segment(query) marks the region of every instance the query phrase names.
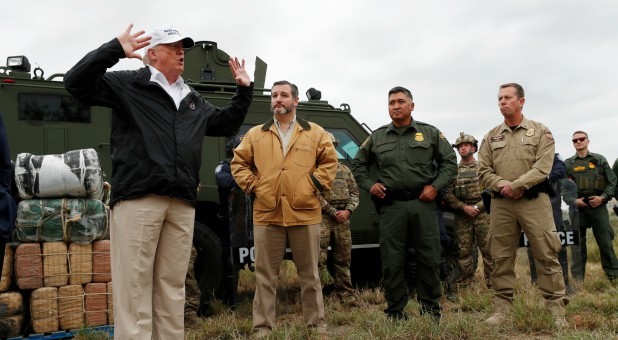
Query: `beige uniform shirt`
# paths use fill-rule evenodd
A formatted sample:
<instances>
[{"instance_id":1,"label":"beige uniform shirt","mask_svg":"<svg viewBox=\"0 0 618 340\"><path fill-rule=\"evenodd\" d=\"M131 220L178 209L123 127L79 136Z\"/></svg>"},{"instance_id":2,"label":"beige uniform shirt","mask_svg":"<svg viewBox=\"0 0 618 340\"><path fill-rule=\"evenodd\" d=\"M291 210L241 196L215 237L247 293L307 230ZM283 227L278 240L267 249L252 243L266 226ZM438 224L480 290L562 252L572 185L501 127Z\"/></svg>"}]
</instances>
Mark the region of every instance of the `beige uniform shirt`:
<instances>
[{"instance_id":1,"label":"beige uniform shirt","mask_svg":"<svg viewBox=\"0 0 618 340\"><path fill-rule=\"evenodd\" d=\"M549 129L542 124L528 119L524 117L520 125L512 131L504 122L491 130L484 136L478 156L480 165L479 170L479 178L482 186L495 191L500 191L499 187L510 182L512 189L516 192L521 192L546 179L550 172L553 164L555 149L554 139Z\"/></svg>"}]
</instances>

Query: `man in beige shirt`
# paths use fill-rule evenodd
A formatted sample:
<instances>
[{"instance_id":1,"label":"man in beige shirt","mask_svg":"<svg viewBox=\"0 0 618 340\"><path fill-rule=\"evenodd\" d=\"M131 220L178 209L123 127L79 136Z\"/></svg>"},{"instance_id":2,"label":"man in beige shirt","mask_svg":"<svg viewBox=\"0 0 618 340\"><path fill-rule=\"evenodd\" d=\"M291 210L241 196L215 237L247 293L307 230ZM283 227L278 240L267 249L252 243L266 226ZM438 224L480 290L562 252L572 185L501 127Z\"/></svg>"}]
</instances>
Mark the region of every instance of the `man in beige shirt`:
<instances>
[{"instance_id":1,"label":"man in beige shirt","mask_svg":"<svg viewBox=\"0 0 618 340\"><path fill-rule=\"evenodd\" d=\"M568 301L565 296L565 286L559 261L557 255L561 248L561 242L555 230L549 196L549 184L547 179L552 167L555 149L553 136L549 129L542 124L525 118L522 113L525 100L523 88L519 84L509 83L500 86L498 101L500 110L504 118L504 122L488 132L483 139L479 154L479 173L481 185L492 190L489 239L490 252L494 262L494 269L491 274L491 284L495 291L494 302L494 314L485 321L490 325L500 325L511 310L516 278L514 266L519 237L522 231L526 233L529 240L537 271L538 286L545 300L545 307L554 316L556 325L563 328L566 324L565 315L565 307Z\"/></svg>"}]
</instances>

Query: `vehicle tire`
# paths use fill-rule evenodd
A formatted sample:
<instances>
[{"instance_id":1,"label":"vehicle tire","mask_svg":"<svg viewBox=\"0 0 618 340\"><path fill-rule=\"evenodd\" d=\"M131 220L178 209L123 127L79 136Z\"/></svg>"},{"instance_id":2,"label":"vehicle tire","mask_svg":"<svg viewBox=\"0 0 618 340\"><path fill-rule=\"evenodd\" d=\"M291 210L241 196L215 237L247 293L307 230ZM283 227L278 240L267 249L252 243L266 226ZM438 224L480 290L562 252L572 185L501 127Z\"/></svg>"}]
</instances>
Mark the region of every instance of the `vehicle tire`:
<instances>
[{"instance_id":1,"label":"vehicle tire","mask_svg":"<svg viewBox=\"0 0 618 340\"><path fill-rule=\"evenodd\" d=\"M197 251L197 256L194 267L195 275L198 286L200 290L200 309L208 314L209 305L216 297L220 296L220 288L223 275L222 245L221 241L214 231L204 224L195 220L195 225L193 243Z\"/></svg>"}]
</instances>

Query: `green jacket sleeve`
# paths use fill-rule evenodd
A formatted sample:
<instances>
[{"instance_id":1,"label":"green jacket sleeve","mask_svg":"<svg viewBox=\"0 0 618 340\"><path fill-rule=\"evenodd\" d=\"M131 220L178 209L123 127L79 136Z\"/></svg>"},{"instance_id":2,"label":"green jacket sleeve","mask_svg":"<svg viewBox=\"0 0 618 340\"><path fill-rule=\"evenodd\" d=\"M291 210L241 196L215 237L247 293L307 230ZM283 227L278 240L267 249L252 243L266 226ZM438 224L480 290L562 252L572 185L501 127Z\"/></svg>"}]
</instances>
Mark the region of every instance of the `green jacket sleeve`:
<instances>
[{"instance_id":1,"label":"green jacket sleeve","mask_svg":"<svg viewBox=\"0 0 618 340\"><path fill-rule=\"evenodd\" d=\"M358 186L368 192L375 182L371 179L370 174L370 167L373 161L373 150L371 136L369 136L361 146L358 151L352 163L352 171Z\"/></svg>"},{"instance_id":2,"label":"green jacket sleeve","mask_svg":"<svg viewBox=\"0 0 618 340\"><path fill-rule=\"evenodd\" d=\"M457 175L457 159L454 150L451 145L441 132L439 132L439 136L437 140L437 151L435 156L435 160L438 165L438 175L431 184L439 190L441 190L445 188L455 180Z\"/></svg>"}]
</instances>

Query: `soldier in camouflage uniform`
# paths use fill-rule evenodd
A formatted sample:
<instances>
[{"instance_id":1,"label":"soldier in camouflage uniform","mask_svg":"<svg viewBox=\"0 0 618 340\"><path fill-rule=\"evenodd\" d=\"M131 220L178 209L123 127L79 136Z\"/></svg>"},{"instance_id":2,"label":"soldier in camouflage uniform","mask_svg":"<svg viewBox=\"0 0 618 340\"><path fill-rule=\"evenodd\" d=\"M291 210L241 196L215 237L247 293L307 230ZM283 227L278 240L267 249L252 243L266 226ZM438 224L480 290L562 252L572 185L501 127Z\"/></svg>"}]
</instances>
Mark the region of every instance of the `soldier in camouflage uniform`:
<instances>
[{"instance_id":1,"label":"soldier in camouflage uniform","mask_svg":"<svg viewBox=\"0 0 618 340\"><path fill-rule=\"evenodd\" d=\"M491 287L490 274L493 269L493 261L489 251L487 240L489 229L489 216L486 212L481 195L483 189L479 183L478 168L478 161L474 159L474 154L477 150L478 142L473 136L461 133L453 145L457 150L461 158L458 168L457 180L447 188L445 198L449 206L456 211L455 218L455 224L459 253L458 261L460 269L460 276L459 285L466 286L472 282L475 271L473 257L473 249L475 242L482 254L484 275L486 286Z\"/></svg>"},{"instance_id":2,"label":"soldier in camouflage uniform","mask_svg":"<svg viewBox=\"0 0 618 340\"><path fill-rule=\"evenodd\" d=\"M587 228L592 228L595 239L598 244L602 266L609 280L613 282L618 282L618 261L613 248L614 231L609 221L609 215L606 205L614 194L617 181L616 177L605 157L599 154L589 152L588 147L589 141L587 133L582 131L576 131L573 135L573 141L576 151L575 155L566 160L567 173L569 177L573 179L577 186L578 197L576 201L579 210L581 262L581 278L585 277L585 268L587 259L586 232Z\"/></svg>"},{"instance_id":3,"label":"soldier in camouflage uniform","mask_svg":"<svg viewBox=\"0 0 618 340\"><path fill-rule=\"evenodd\" d=\"M349 217L359 204L359 191L351 170L343 164L339 163L334 181L331 190L325 192L319 196L322 212L322 217L319 266L322 281L329 278L327 266L328 246L331 245L334 263L334 281L336 294L346 303L356 306L358 303L354 295L354 290L352 286L350 270L352 242ZM336 149L339 143L332 134L328 133Z\"/></svg>"}]
</instances>

